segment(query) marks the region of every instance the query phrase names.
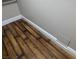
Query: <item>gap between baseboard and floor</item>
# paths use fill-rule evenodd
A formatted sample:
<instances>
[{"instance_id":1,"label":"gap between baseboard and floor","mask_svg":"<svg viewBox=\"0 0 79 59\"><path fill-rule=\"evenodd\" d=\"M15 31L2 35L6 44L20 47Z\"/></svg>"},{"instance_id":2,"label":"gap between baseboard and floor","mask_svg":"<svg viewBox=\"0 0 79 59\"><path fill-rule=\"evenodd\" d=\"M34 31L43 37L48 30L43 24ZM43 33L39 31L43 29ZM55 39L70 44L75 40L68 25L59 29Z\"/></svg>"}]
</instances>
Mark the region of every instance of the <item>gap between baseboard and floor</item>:
<instances>
[{"instance_id":1,"label":"gap between baseboard and floor","mask_svg":"<svg viewBox=\"0 0 79 59\"><path fill-rule=\"evenodd\" d=\"M12 22L22 19L27 22L34 27L44 35L52 41L57 45L61 47L63 49L68 53L72 54L72 56L76 57L76 51L70 47L68 47L70 46L66 47L59 42L57 38L52 35L45 30L40 27L34 23L32 22L22 15L17 15L19 16L16 16L12 18L5 20L2 21L2 26L6 25Z\"/></svg>"}]
</instances>

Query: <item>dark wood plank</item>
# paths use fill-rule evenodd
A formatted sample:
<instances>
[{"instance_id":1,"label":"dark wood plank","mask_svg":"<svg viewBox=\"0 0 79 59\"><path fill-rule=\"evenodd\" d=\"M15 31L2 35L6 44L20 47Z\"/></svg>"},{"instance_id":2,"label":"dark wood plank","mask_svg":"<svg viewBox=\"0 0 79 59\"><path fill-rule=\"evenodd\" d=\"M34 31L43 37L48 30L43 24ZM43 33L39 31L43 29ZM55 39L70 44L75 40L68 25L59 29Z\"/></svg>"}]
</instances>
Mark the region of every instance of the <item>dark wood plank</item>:
<instances>
[{"instance_id":1,"label":"dark wood plank","mask_svg":"<svg viewBox=\"0 0 79 59\"><path fill-rule=\"evenodd\" d=\"M17 22L13 22L24 32L26 29L18 22L20 21L15 21Z\"/></svg>"},{"instance_id":2,"label":"dark wood plank","mask_svg":"<svg viewBox=\"0 0 79 59\"><path fill-rule=\"evenodd\" d=\"M3 43L2 45L2 59L8 59L9 57L7 54L6 48L5 47Z\"/></svg>"},{"instance_id":3,"label":"dark wood plank","mask_svg":"<svg viewBox=\"0 0 79 59\"><path fill-rule=\"evenodd\" d=\"M27 59L26 56L23 56L18 59Z\"/></svg>"},{"instance_id":4,"label":"dark wood plank","mask_svg":"<svg viewBox=\"0 0 79 59\"><path fill-rule=\"evenodd\" d=\"M11 32L8 30L5 31L5 32L11 43L14 49L18 56L22 55L22 52L19 46Z\"/></svg>"},{"instance_id":5,"label":"dark wood plank","mask_svg":"<svg viewBox=\"0 0 79 59\"><path fill-rule=\"evenodd\" d=\"M12 59L17 59L17 57L9 41L7 37L4 37L3 40L4 43L7 51L8 53L9 58Z\"/></svg>"},{"instance_id":6,"label":"dark wood plank","mask_svg":"<svg viewBox=\"0 0 79 59\"><path fill-rule=\"evenodd\" d=\"M20 22L27 30L28 31L36 37L36 38L40 38L41 37L28 26L24 23L22 22Z\"/></svg>"},{"instance_id":7,"label":"dark wood plank","mask_svg":"<svg viewBox=\"0 0 79 59\"><path fill-rule=\"evenodd\" d=\"M13 23L12 24L12 25L18 34L19 35L24 39L26 39L27 38L21 30Z\"/></svg>"},{"instance_id":8,"label":"dark wood plank","mask_svg":"<svg viewBox=\"0 0 79 59\"><path fill-rule=\"evenodd\" d=\"M17 33L11 24L8 24L7 26L12 33L14 37L17 37L19 35Z\"/></svg>"},{"instance_id":9,"label":"dark wood plank","mask_svg":"<svg viewBox=\"0 0 79 59\"><path fill-rule=\"evenodd\" d=\"M17 36L17 40L21 48L25 54L28 59L37 59L32 52L25 43L22 38L18 37Z\"/></svg>"},{"instance_id":10,"label":"dark wood plank","mask_svg":"<svg viewBox=\"0 0 79 59\"><path fill-rule=\"evenodd\" d=\"M39 59L48 59L36 48L32 42L28 39L26 42L32 51L37 57Z\"/></svg>"},{"instance_id":11,"label":"dark wood plank","mask_svg":"<svg viewBox=\"0 0 79 59\"><path fill-rule=\"evenodd\" d=\"M34 27L30 24L27 22L23 20L19 20L19 21L24 23L28 26L35 32L40 36L44 37L42 36L45 36Z\"/></svg>"},{"instance_id":12,"label":"dark wood plank","mask_svg":"<svg viewBox=\"0 0 79 59\"><path fill-rule=\"evenodd\" d=\"M4 30L2 30L2 36L5 36Z\"/></svg>"},{"instance_id":13,"label":"dark wood plank","mask_svg":"<svg viewBox=\"0 0 79 59\"><path fill-rule=\"evenodd\" d=\"M1 28L4 30L8 30L7 25L6 25Z\"/></svg>"}]
</instances>

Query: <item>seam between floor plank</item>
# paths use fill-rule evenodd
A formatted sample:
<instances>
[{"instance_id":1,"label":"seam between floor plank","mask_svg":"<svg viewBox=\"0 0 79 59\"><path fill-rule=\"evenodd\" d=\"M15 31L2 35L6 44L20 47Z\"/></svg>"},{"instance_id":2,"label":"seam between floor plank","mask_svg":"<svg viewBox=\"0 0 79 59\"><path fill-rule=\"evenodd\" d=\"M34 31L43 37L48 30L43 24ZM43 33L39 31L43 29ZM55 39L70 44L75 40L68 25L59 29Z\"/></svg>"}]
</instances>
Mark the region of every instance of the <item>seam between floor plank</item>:
<instances>
[{"instance_id":1,"label":"seam between floor plank","mask_svg":"<svg viewBox=\"0 0 79 59\"><path fill-rule=\"evenodd\" d=\"M21 37L24 39L27 39L25 38ZM17 30L16 32L18 33Z\"/></svg>"}]
</instances>

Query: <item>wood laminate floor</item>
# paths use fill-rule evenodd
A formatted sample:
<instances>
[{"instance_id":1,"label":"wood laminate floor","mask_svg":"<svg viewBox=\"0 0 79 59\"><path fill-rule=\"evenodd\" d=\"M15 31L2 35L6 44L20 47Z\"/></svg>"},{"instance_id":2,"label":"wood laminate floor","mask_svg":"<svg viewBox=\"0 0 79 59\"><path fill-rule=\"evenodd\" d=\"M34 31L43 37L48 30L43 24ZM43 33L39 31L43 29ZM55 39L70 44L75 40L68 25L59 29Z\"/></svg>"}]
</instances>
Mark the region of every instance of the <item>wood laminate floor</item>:
<instances>
[{"instance_id":1,"label":"wood laminate floor","mask_svg":"<svg viewBox=\"0 0 79 59\"><path fill-rule=\"evenodd\" d=\"M48 40L38 31L32 26L24 21L23 20L19 20L17 21L16 21L12 23L6 25L2 27L3 34L2 32L3 39L2 44L3 42L2 47L3 52L2 50L3 55L2 53L3 59L69 59L63 54L59 52L61 51L59 51L55 48L53 48L55 47L48 42L49 41L51 40Z\"/></svg>"}]
</instances>

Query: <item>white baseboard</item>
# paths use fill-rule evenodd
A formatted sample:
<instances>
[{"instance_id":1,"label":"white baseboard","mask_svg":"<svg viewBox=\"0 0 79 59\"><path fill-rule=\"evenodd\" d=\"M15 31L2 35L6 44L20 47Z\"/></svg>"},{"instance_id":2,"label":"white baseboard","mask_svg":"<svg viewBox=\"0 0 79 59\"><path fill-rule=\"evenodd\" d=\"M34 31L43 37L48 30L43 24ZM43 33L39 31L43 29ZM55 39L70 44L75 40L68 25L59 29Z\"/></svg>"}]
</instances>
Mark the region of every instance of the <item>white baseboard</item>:
<instances>
[{"instance_id":1,"label":"white baseboard","mask_svg":"<svg viewBox=\"0 0 79 59\"><path fill-rule=\"evenodd\" d=\"M29 20L23 16L24 19L23 20L27 22L34 27L44 35L47 37L57 45L59 46L68 53L71 54L75 59L76 55L76 51L70 47L69 46L67 47L61 44L56 37L55 37L43 29L34 23Z\"/></svg>"},{"instance_id":2,"label":"white baseboard","mask_svg":"<svg viewBox=\"0 0 79 59\"><path fill-rule=\"evenodd\" d=\"M3 26L10 23L20 19L22 19L23 16L21 15L19 15L12 18L8 19L2 21L2 26Z\"/></svg>"}]
</instances>

